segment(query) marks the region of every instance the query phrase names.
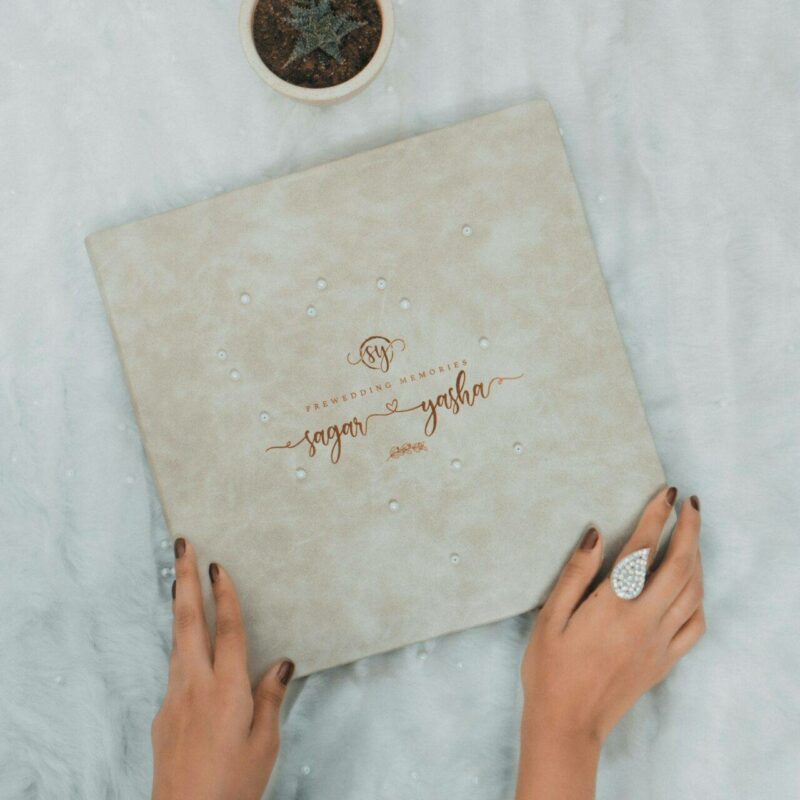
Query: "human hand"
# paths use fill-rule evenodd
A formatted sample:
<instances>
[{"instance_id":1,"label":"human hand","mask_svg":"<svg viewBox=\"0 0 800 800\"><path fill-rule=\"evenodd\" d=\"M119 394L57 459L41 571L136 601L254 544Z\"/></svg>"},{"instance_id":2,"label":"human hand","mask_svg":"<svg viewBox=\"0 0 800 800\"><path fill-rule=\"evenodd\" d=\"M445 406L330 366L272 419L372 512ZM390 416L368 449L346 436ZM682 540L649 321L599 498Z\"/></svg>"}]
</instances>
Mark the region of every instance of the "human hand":
<instances>
[{"instance_id":1,"label":"human hand","mask_svg":"<svg viewBox=\"0 0 800 800\"><path fill-rule=\"evenodd\" d=\"M238 598L231 578L221 566L212 563L209 569L216 605L216 634L213 646L205 618L195 552L190 543L181 538L175 541L176 580L173 586L173 642L167 693L152 726L154 761L153 800L261 800L278 754L280 708L295 665L286 658L273 664L253 692L248 678L245 634Z\"/></svg>"},{"instance_id":2,"label":"human hand","mask_svg":"<svg viewBox=\"0 0 800 800\"><path fill-rule=\"evenodd\" d=\"M589 529L568 562L552 592L540 612L521 667L525 698L518 798L574 800L593 797L595 775L600 746L614 726L640 696L666 677L676 662L692 648L705 631L702 572L699 548L701 522L697 497L683 503L666 556L655 572L649 573L643 592L632 601L618 598L607 579L586 596L602 562L602 539L596 529ZM650 547L650 564L678 492L672 487L660 490L647 505L632 536L616 561L641 548Z\"/></svg>"}]
</instances>

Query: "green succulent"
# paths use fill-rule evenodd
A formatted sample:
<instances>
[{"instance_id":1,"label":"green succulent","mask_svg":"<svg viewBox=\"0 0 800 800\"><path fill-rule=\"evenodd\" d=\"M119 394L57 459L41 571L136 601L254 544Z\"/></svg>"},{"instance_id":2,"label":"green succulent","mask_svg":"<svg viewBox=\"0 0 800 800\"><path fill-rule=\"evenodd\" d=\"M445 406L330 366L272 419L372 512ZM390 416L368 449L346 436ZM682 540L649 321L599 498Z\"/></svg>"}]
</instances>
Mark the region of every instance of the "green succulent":
<instances>
[{"instance_id":1,"label":"green succulent","mask_svg":"<svg viewBox=\"0 0 800 800\"><path fill-rule=\"evenodd\" d=\"M354 20L344 15L337 15L331 7L331 0L298 0L289 7L291 16L285 19L299 34L287 64L316 50L320 49L338 62L342 62L340 43L346 35L365 24L365 22Z\"/></svg>"}]
</instances>

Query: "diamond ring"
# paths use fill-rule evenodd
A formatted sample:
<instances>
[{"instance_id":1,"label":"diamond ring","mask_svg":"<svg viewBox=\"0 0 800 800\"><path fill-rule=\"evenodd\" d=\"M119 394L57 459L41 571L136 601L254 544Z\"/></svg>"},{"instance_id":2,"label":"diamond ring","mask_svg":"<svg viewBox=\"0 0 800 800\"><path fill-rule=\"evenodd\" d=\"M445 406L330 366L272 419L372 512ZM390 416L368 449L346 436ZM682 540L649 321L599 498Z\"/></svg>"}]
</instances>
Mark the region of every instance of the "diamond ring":
<instances>
[{"instance_id":1,"label":"diamond ring","mask_svg":"<svg viewBox=\"0 0 800 800\"><path fill-rule=\"evenodd\" d=\"M646 578L648 557L651 548L644 548L633 552L621 560L613 569L610 577L613 591L620 599L631 600L639 596L644 588Z\"/></svg>"}]
</instances>

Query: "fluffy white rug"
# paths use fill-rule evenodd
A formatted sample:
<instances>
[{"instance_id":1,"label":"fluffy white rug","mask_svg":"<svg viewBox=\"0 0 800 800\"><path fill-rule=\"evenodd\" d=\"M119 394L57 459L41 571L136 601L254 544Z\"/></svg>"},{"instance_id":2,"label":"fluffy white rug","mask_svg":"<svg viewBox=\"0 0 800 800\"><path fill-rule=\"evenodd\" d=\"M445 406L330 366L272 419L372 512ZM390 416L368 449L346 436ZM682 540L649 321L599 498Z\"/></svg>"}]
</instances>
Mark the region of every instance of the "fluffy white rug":
<instances>
[{"instance_id":1,"label":"fluffy white rug","mask_svg":"<svg viewBox=\"0 0 800 800\"><path fill-rule=\"evenodd\" d=\"M553 2L450 0L396 0L398 34L387 67L370 90L347 104L322 110L291 104L258 83L239 50L236 0L40 0L5 0L0 35L0 228L3 240L0 302L0 797L104 800L148 797L150 782L149 724L164 689L169 622L169 549L114 348L82 240L88 232L544 94L559 117L620 324L669 480L703 500L709 634L662 687L642 700L611 738L601 765L599 797L768 799L800 797L797 757L800 747L798 600L800 334L800 106L798 99L800 2L792 1L721 3L714 0ZM517 665L529 622L519 618L414 647L300 681L292 694L272 797L284 800L394 800L511 797L519 706Z\"/></svg>"}]
</instances>

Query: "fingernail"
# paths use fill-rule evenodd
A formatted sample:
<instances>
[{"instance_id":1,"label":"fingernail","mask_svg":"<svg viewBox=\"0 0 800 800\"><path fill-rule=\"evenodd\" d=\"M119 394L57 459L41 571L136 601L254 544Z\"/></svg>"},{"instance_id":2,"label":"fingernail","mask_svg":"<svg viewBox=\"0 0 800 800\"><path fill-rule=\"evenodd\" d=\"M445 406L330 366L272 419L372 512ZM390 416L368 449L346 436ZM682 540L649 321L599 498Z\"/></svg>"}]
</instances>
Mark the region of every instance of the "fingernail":
<instances>
[{"instance_id":1,"label":"fingernail","mask_svg":"<svg viewBox=\"0 0 800 800\"><path fill-rule=\"evenodd\" d=\"M699 498L695 495L691 495L690 500L691 504L695 510L699 511L700 509L700 503Z\"/></svg>"},{"instance_id":2,"label":"fingernail","mask_svg":"<svg viewBox=\"0 0 800 800\"><path fill-rule=\"evenodd\" d=\"M174 550L175 558L177 559L183 556L185 552L186 548L186 544L185 539L181 537L175 540L174 546Z\"/></svg>"},{"instance_id":3,"label":"fingernail","mask_svg":"<svg viewBox=\"0 0 800 800\"><path fill-rule=\"evenodd\" d=\"M295 670L295 665L291 660L287 659L281 663L278 672L278 678L281 684L287 686Z\"/></svg>"},{"instance_id":4,"label":"fingernail","mask_svg":"<svg viewBox=\"0 0 800 800\"><path fill-rule=\"evenodd\" d=\"M217 564L213 562L209 564L209 575L211 583L214 584L219 576L219 568Z\"/></svg>"},{"instance_id":5,"label":"fingernail","mask_svg":"<svg viewBox=\"0 0 800 800\"><path fill-rule=\"evenodd\" d=\"M172 595L172 599L175 600L176 596L176 583L175 579L172 583L171 591Z\"/></svg>"},{"instance_id":6,"label":"fingernail","mask_svg":"<svg viewBox=\"0 0 800 800\"><path fill-rule=\"evenodd\" d=\"M666 501L669 506L673 506L675 502L677 495L677 491L678 491L676 487L672 486L668 490L665 497Z\"/></svg>"},{"instance_id":7,"label":"fingernail","mask_svg":"<svg viewBox=\"0 0 800 800\"><path fill-rule=\"evenodd\" d=\"M599 535L597 530L595 527L591 527L585 534L580 545L580 549L586 551L592 550L598 541Z\"/></svg>"}]
</instances>

